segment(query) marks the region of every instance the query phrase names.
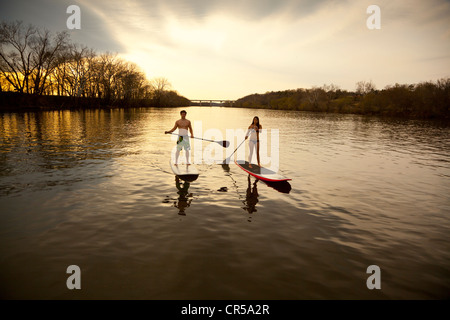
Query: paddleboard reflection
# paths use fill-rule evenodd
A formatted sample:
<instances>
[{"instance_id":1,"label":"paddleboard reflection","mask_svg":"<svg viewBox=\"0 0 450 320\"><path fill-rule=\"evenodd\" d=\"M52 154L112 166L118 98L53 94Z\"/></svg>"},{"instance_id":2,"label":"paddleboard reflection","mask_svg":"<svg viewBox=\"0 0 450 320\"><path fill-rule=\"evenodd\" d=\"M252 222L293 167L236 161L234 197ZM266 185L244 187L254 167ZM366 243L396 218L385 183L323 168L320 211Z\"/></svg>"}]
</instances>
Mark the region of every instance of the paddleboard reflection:
<instances>
[{"instance_id":1,"label":"paddleboard reflection","mask_svg":"<svg viewBox=\"0 0 450 320\"><path fill-rule=\"evenodd\" d=\"M255 180L252 185L250 175L248 175L248 185L246 193L246 197L244 201L243 202L245 206L242 208L245 210L249 213L251 214L255 212L257 212L256 205L258 202L258 196L257 185L258 179L255 179Z\"/></svg>"},{"instance_id":2,"label":"paddleboard reflection","mask_svg":"<svg viewBox=\"0 0 450 320\"><path fill-rule=\"evenodd\" d=\"M181 215L186 215L185 211L190 205L192 201L193 194L189 192L190 182L181 180L177 175L175 178L176 183L176 187L179 191L177 192L179 196L177 200L174 204L174 208L175 207L179 210L178 214Z\"/></svg>"},{"instance_id":3,"label":"paddleboard reflection","mask_svg":"<svg viewBox=\"0 0 450 320\"><path fill-rule=\"evenodd\" d=\"M285 181L276 182L264 181L263 181L265 184L274 189L280 192L280 193L284 193L289 194L291 190L291 186L289 182Z\"/></svg>"}]
</instances>

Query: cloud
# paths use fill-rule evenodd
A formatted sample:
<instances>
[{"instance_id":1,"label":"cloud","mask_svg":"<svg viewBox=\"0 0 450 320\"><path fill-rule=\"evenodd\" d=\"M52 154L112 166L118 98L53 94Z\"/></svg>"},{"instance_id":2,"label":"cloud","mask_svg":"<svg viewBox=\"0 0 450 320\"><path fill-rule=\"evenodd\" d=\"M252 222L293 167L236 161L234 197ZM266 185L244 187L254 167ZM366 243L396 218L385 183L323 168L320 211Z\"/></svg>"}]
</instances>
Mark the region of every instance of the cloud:
<instances>
[{"instance_id":1,"label":"cloud","mask_svg":"<svg viewBox=\"0 0 450 320\"><path fill-rule=\"evenodd\" d=\"M252 20L256 20L263 19L267 17L275 15L280 12L287 11L295 19L309 15L319 8L331 3L336 3L340 1L332 0L280 0L276 1L272 0L249 0L245 1L239 0L230 0L226 1L220 0L192 0L188 1L182 0L154 0L145 2L146 13L161 9L172 14L177 14L179 18L194 19L202 19L218 12L241 19Z\"/></svg>"},{"instance_id":2,"label":"cloud","mask_svg":"<svg viewBox=\"0 0 450 320\"><path fill-rule=\"evenodd\" d=\"M246 89L250 92L318 85L333 82L347 89L352 89L358 80L371 79L380 87L398 81L420 81L439 74L439 69L443 70L448 59L424 61L431 56L446 56L449 48L448 41L441 41L448 37L449 29L446 18L450 12L448 2L433 0L429 2L413 1L378 1L382 14L382 30L372 32L366 28L366 7L373 3L369 1L226 1L204 0L138 1L134 0L124 5L108 2L85 3L94 11L105 12L104 21L117 41L125 48L123 54L145 68L149 75L166 76L173 82L174 87L193 92L196 88L223 97L232 92L239 97Z\"/></svg>"},{"instance_id":3,"label":"cloud","mask_svg":"<svg viewBox=\"0 0 450 320\"><path fill-rule=\"evenodd\" d=\"M35 1L23 0L16 0L12 1L3 1L0 13L0 19L4 21L12 21L19 20L24 22L24 24L33 24L40 28L47 29L55 33L63 31L68 31L71 36L72 41L94 48L101 51L120 51L124 50L120 43L115 41L109 29L106 28L102 20L80 1L68 0L39 0ZM66 11L69 5L78 5L81 9L81 30L68 30L66 24L69 15Z\"/></svg>"}]
</instances>

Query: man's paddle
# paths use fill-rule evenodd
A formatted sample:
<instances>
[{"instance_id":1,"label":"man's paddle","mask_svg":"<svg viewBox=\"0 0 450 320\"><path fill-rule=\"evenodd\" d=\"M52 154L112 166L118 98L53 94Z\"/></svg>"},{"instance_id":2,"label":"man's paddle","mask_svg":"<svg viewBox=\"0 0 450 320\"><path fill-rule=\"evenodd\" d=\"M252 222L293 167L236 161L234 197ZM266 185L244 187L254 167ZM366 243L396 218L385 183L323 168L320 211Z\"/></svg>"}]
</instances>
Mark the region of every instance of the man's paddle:
<instances>
[{"instance_id":1,"label":"man's paddle","mask_svg":"<svg viewBox=\"0 0 450 320\"><path fill-rule=\"evenodd\" d=\"M206 141L214 142L219 144L223 146L221 147L228 148L229 146L229 141L225 140L221 141L216 141L202 138L194 137L193 138ZM179 135L174 133L173 133L169 133L173 135Z\"/></svg>"}]
</instances>

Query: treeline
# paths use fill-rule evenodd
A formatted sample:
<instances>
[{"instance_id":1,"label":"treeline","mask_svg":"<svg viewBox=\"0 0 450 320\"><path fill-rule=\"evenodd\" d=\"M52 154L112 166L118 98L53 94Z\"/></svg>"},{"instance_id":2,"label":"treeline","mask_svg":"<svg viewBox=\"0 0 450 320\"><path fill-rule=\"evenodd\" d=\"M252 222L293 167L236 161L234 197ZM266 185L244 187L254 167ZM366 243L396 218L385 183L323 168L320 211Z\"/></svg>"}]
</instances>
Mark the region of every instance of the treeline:
<instances>
[{"instance_id":1,"label":"treeline","mask_svg":"<svg viewBox=\"0 0 450 320\"><path fill-rule=\"evenodd\" d=\"M24 26L21 21L11 22L0 22L0 91L10 91L37 96L51 95L81 98L89 98L102 104L128 106L139 104L158 107L163 106L187 106L190 101L171 89L169 81L164 78L147 79L145 75L137 65L121 58L117 54L105 53L99 54L90 48L72 43L66 31L52 35L49 31L40 29L32 25Z\"/></svg>"},{"instance_id":2,"label":"treeline","mask_svg":"<svg viewBox=\"0 0 450 320\"><path fill-rule=\"evenodd\" d=\"M425 82L413 85L404 85L396 84L392 86L388 86L381 90L377 90L372 82L361 81L356 84L356 90L352 92L344 90L333 84L309 89L299 89L274 92L268 92L264 94L253 94L237 100L234 105L235 107L258 108L267 108L271 109L339 113L345 113L424 118L450 118L450 77L433 82Z\"/></svg>"}]
</instances>

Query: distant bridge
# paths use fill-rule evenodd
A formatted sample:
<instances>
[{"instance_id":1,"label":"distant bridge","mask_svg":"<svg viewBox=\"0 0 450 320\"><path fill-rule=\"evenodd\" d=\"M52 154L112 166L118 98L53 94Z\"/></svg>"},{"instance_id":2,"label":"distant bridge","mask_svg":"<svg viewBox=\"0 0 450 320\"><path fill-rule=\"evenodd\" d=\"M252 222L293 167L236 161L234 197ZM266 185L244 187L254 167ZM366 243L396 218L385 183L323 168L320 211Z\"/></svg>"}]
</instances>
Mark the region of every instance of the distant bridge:
<instances>
[{"instance_id":1,"label":"distant bridge","mask_svg":"<svg viewBox=\"0 0 450 320\"><path fill-rule=\"evenodd\" d=\"M236 100L220 100L202 99L193 99L195 100L190 100L192 106L220 106L231 107L234 105L235 101Z\"/></svg>"}]
</instances>

